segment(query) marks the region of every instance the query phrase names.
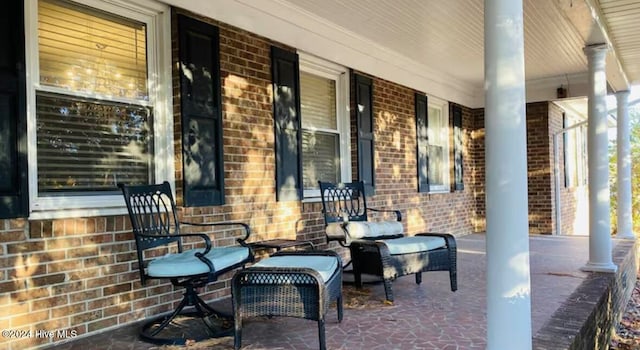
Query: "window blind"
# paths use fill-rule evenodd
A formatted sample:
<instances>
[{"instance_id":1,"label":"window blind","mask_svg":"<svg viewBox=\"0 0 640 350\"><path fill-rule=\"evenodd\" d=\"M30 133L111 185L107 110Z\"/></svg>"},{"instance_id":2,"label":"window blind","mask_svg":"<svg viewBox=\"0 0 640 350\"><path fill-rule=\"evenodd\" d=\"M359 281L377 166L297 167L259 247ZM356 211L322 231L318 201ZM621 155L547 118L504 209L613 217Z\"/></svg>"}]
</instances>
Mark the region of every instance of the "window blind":
<instances>
[{"instance_id":1,"label":"window blind","mask_svg":"<svg viewBox=\"0 0 640 350\"><path fill-rule=\"evenodd\" d=\"M79 98L64 95L45 93L36 93L38 191L42 193L94 191L99 190L116 190L116 183L141 184L153 181L151 169L152 155L152 109L135 105Z\"/></svg>"},{"instance_id":2,"label":"window blind","mask_svg":"<svg viewBox=\"0 0 640 350\"><path fill-rule=\"evenodd\" d=\"M313 132L304 130L302 134L302 147L303 181L304 189L306 190L318 188L318 180L336 183L340 182L339 135L335 134L319 132Z\"/></svg>"},{"instance_id":3,"label":"window blind","mask_svg":"<svg viewBox=\"0 0 640 350\"><path fill-rule=\"evenodd\" d=\"M448 141L448 125L445 121L441 109L430 107L428 109L428 141L429 145L428 149L429 161L429 182L431 186L443 185L445 184L444 173L446 164L445 151Z\"/></svg>"},{"instance_id":4,"label":"window blind","mask_svg":"<svg viewBox=\"0 0 640 350\"><path fill-rule=\"evenodd\" d=\"M149 100L147 84L146 29L144 24L87 7L58 0L40 0L38 4L38 32L40 79L42 85L66 89L72 91L141 100Z\"/></svg>"},{"instance_id":5,"label":"window blind","mask_svg":"<svg viewBox=\"0 0 640 350\"><path fill-rule=\"evenodd\" d=\"M305 72L300 72L301 100L302 128L308 128L337 129L336 106L336 86L334 80L321 77Z\"/></svg>"},{"instance_id":6,"label":"window blind","mask_svg":"<svg viewBox=\"0 0 640 350\"><path fill-rule=\"evenodd\" d=\"M322 77L306 72L300 72L301 113L303 130L302 135L302 152L303 186L305 190L317 189L319 180L332 182L336 183L340 181L340 175L339 134L337 128L336 101L336 84L335 80Z\"/></svg>"}]
</instances>

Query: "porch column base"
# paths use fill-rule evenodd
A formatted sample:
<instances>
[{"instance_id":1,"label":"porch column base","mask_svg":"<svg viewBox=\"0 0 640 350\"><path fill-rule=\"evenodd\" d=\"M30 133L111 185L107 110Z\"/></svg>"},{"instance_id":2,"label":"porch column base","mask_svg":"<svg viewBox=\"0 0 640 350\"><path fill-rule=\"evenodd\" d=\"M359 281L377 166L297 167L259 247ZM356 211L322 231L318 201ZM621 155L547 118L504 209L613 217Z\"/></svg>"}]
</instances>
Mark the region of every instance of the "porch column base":
<instances>
[{"instance_id":1,"label":"porch column base","mask_svg":"<svg viewBox=\"0 0 640 350\"><path fill-rule=\"evenodd\" d=\"M580 270L586 272L596 272L613 273L617 272L618 266L612 263L598 263L588 262L585 266L581 267Z\"/></svg>"},{"instance_id":2,"label":"porch column base","mask_svg":"<svg viewBox=\"0 0 640 350\"><path fill-rule=\"evenodd\" d=\"M637 238L634 234L633 232L628 232L628 231L626 232L621 232L623 233L618 232L615 236L615 238L624 239L630 239L634 240Z\"/></svg>"}]
</instances>

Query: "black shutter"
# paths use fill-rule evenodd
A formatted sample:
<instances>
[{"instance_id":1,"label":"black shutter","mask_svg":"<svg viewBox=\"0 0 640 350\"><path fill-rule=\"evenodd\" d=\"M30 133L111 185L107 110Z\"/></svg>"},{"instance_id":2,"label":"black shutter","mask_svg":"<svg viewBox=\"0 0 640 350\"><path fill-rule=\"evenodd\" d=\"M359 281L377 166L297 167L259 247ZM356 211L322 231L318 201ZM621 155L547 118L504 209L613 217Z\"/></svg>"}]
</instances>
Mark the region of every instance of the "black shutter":
<instances>
[{"instance_id":1,"label":"black shutter","mask_svg":"<svg viewBox=\"0 0 640 350\"><path fill-rule=\"evenodd\" d=\"M273 93L273 107L275 131L276 175L276 200L281 201L302 200L301 131L300 106L299 72L298 55L294 52L290 52L273 46L271 50Z\"/></svg>"},{"instance_id":2,"label":"black shutter","mask_svg":"<svg viewBox=\"0 0 640 350\"><path fill-rule=\"evenodd\" d=\"M429 162L428 151L428 118L427 97L424 95L416 93L415 96L415 114L416 118L417 148L417 164L418 186L418 192L429 192L429 171L428 166Z\"/></svg>"},{"instance_id":3,"label":"black shutter","mask_svg":"<svg viewBox=\"0 0 640 350\"><path fill-rule=\"evenodd\" d=\"M213 26L181 15L178 18L179 36L180 97L182 122L184 201L184 206L200 206L224 204L224 176L221 102L219 56L219 39L218 28Z\"/></svg>"},{"instance_id":4,"label":"black shutter","mask_svg":"<svg viewBox=\"0 0 640 350\"><path fill-rule=\"evenodd\" d=\"M25 81L23 1L19 0L11 0L3 3L3 9L0 13L0 218L7 218L26 217L28 213L28 192L26 150L26 88Z\"/></svg>"},{"instance_id":5,"label":"black shutter","mask_svg":"<svg viewBox=\"0 0 640 350\"><path fill-rule=\"evenodd\" d=\"M462 108L457 105L452 105L453 125L454 149L454 185L453 187L455 191L460 191L464 190L463 175L464 175L463 168L463 144L462 113Z\"/></svg>"},{"instance_id":6,"label":"black shutter","mask_svg":"<svg viewBox=\"0 0 640 350\"><path fill-rule=\"evenodd\" d=\"M374 129L373 106L373 88L371 79L360 75L355 75L355 90L357 113L357 123L358 131L357 135L358 153L358 179L364 183L366 196L375 194L375 175L374 152Z\"/></svg>"}]
</instances>

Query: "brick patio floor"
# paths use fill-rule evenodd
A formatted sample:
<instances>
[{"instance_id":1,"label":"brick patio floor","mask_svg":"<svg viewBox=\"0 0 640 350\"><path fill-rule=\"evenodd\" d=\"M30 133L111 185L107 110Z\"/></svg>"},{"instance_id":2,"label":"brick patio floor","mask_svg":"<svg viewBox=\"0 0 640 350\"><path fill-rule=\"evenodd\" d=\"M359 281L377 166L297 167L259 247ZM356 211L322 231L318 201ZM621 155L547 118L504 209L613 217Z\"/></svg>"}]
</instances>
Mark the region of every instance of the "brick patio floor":
<instances>
[{"instance_id":1,"label":"brick patio floor","mask_svg":"<svg viewBox=\"0 0 640 350\"><path fill-rule=\"evenodd\" d=\"M372 284L365 287L370 291L368 303L363 307L346 307L342 324L337 322L335 307L328 312L326 327L328 349L365 349L369 350L408 349L485 349L486 339L485 236L480 233L458 238L458 292L450 292L447 272L431 272L423 274L423 284L416 285L412 276L401 277L393 283L395 302L392 306L383 304L384 292L382 284ZM588 260L588 237L565 237L535 236L530 239L530 249L532 297L532 329L534 336L587 276L578 269ZM243 332L243 349L316 349L318 345L316 322L292 318L260 318L246 323ZM159 347L137 340L136 327L128 326L89 337L79 338L69 343L55 345L54 349L82 350L101 349L126 349L137 350L160 349L176 349L181 347ZM232 348L233 340L228 337L197 345L192 348L225 349ZM224 304L230 308L230 301L225 299Z\"/></svg>"}]
</instances>

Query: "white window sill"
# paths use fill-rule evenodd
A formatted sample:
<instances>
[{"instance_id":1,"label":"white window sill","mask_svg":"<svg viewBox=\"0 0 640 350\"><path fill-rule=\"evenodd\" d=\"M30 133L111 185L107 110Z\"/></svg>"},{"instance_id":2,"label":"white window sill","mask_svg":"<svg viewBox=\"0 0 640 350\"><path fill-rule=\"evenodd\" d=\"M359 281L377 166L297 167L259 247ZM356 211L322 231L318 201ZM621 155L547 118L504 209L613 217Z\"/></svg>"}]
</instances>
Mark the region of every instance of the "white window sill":
<instances>
[{"instance_id":1,"label":"white window sill","mask_svg":"<svg viewBox=\"0 0 640 350\"><path fill-rule=\"evenodd\" d=\"M29 219L38 220L69 218L90 217L120 215L127 214L126 206L121 193L114 191L107 194L97 192L91 195L77 195L37 197L31 204L31 209Z\"/></svg>"},{"instance_id":2,"label":"white window sill","mask_svg":"<svg viewBox=\"0 0 640 350\"><path fill-rule=\"evenodd\" d=\"M62 219L65 218L82 218L108 216L123 215L128 215L127 209L124 207L102 208L72 209L67 209L35 211L31 212L28 219L33 220Z\"/></svg>"},{"instance_id":3,"label":"white window sill","mask_svg":"<svg viewBox=\"0 0 640 350\"><path fill-rule=\"evenodd\" d=\"M302 201L302 203L318 203L322 201L321 197L307 197L309 198L304 198Z\"/></svg>"}]
</instances>

